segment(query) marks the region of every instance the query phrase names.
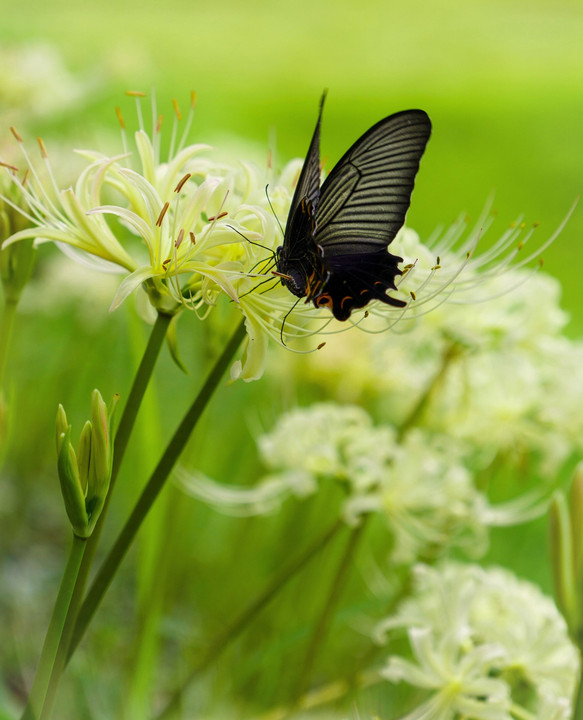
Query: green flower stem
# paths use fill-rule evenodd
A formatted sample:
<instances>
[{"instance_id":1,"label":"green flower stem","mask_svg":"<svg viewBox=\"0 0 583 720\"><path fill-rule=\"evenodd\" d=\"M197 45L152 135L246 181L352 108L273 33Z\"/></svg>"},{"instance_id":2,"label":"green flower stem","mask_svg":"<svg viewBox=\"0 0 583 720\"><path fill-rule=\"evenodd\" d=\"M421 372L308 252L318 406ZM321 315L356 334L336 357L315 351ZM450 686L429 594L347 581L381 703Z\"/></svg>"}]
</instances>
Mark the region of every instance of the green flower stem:
<instances>
[{"instance_id":1,"label":"green flower stem","mask_svg":"<svg viewBox=\"0 0 583 720\"><path fill-rule=\"evenodd\" d=\"M436 390L443 381L450 365L463 352L459 345L452 343L445 351L443 355L440 367L415 405L407 417L401 425L398 434L399 440L402 440L406 434L412 427L416 426L423 415L432 397Z\"/></svg>"},{"instance_id":2,"label":"green flower stem","mask_svg":"<svg viewBox=\"0 0 583 720\"><path fill-rule=\"evenodd\" d=\"M95 612L99 606L121 563L148 512L164 485L187 442L195 426L246 333L243 320L241 321L192 404L176 431L113 546L103 563L81 607L74 630L69 651L69 657L73 654Z\"/></svg>"},{"instance_id":3,"label":"green flower stem","mask_svg":"<svg viewBox=\"0 0 583 720\"><path fill-rule=\"evenodd\" d=\"M367 517L351 533L343 555L337 568L331 587L317 623L312 633L295 694L295 702L299 702L308 688L317 654L323 643L338 600L352 565L352 559L367 523Z\"/></svg>"},{"instance_id":4,"label":"green flower stem","mask_svg":"<svg viewBox=\"0 0 583 720\"><path fill-rule=\"evenodd\" d=\"M76 579L69 611L66 616L59 646L59 656L65 659L56 667L51 680L56 686L70 655L69 646L77 619L78 611L82 602L89 574L103 527L112 492L138 411L166 334L171 318L163 314L159 314L153 328L127 400L114 441L114 454L110 486L102 511L91 536L86 542L86 547Z\"/></svg>"},{"instance_id":5,"label":"green flower stem","mask_svg":"<svg viewBox=\"0 0 583 720\"><path fill-rule=\"evenodd\" d=\"M56 686L53 679L55 666L59 655L59 648L65 627L65 620L71 611L72 607L75 584L87 545L86 540L73 535L73 541L45 639L34 680L24 712L21 720L36 720L48 718Z\"/></svg>"},{"instance_id":6,"label":"green flower stem","mask_svg":"<svg viewBox=\"0 0 583 720\"><path fill-rule=\"evenodd\" d=\"M217 636L190 670L188 675L179 688L174 691L169 701L162 711L158 714L156 720L162 720L169 717L178 710L183 693L188 684L215 661L247 626L299 571L326 546L345 525L342 520L337 520L323 535L319 537L291 562L280 570L257 598L253 601L229 624Z\"/></svg>"},{"instance_id":7,"label":"green flower stem","mask_svg":"<svg viewBox=\"0 0 583 720\"><path fill-rule=\"evenodd\" d=\"M80 573L79 590L82 596L100 538L115 484L134 424L143 398L157 360L172 317L164 314L159 313L153 327L143 356L138 369L115 435L113 457L112 473L108 493L102 510L93 532L88 541L88 547Z\"/></svg>"},{"instance_id":8,"label":"green flower stem","mask_svg":"<svg viewBox=\"0 0 583 720\"><path fill-rule=\"evenodd\" d=\"M13 330L18 302L10 299L6 299L0 327L0 391L3 387L4 375L9 348Z\"/></svg>"}]
</instances>

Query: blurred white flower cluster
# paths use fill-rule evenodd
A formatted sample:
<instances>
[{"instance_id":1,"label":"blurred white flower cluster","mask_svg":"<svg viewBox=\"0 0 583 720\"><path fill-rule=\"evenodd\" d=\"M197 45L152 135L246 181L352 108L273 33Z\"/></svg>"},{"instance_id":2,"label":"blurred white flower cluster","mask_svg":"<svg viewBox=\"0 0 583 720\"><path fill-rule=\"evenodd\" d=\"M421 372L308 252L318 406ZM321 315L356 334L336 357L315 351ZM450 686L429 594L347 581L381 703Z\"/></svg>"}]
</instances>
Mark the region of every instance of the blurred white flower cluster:
<instances>
[{"instance_id":1,"label":"blurred white flower cluster","mask_svg":"<svg viewBox=\"0 0 583 720\"><path fill-rule=\"evenodd\" d=\"M184 490L222 511L235 514L260 514L278 509L288 496L305 497L317 492L323 480L329 478L340 483L346 493L340 511L347 524L357 524L363 515L373 513L383 516L393 539L391 561L395 563L408 563L438 556L447 548L459 547L475 557L487 550L489 526L520 523L543 511L546 505L527 493L513 502L491 505L484 494L476 488L473 475L465 463L467 449L464 443L421 429L412 429L402 437L390 425L374 426L370 416L361 408L322 402L307 408L297 408L283 415L272 430L258 438L259 452L270 472L252 488L231 487L216 483L196 472L178 471L178 481Z\"/></svg>"},{"instance_id":2,"label":"blurred white flower cluster","mask_svg":"<svg viewBox=\"0 0 583 720\"><path fill-rule=\"evenodd\" d=\"M34 118L65 112L85 98L91 89L90 84L75 77L67 68L61 56L56 48L46 43L29 43L25 45L4 45L0 50L0 106L2 110L3 121L7 126Z\"/></svg>"},{"instance_id":3,"label":"blurred white flower cluster","mask_svg":"<svg viewBox=\"0 0 583 720\"><path fill-rule=\"evenodd\" d=\"M450 562L436 568L421 566L416 567L416 585L411 596L402 603L396 615L382 622L377 628L376 637L380 642L400 629L407 632L412 658L391 655L382 673L391 683L405 682L426 692L428 699L406 716L406 720L450 720L455 717L465 717L477 720L512 720L519 717L541 720L567 720L571 715L571 703L578 675L579 661L577 651L568 638L565 623L552 601L535 586L500 568L485 569Z\"/></svg>"},{"instance_id":4,"label":"blurred white flower cluster","mask_svg":"<svg viewBox=\"0 0 583 720\"><path fill-rule=\"evenodd\" d=\"M398 427L417 409L415 423L432 431L469 442L479 463L488 465L497 455L552 477L571 453L583 450L583 342L571 340L563 333L569 317L560 309L560 283L544 272L512 266L485 273L469 264L456 282L455 293L424 316L414 317L411 310L392 332L362 337L358 343L346 343L341 336L330 341L336 351L334 362L318 355L309 358L307 374L332 389L337 398L353 401L372 395L379 413ZM412 230L408 230L396 239L395 253L422 258L425 250Z\"/></svg>"}]
</instances>

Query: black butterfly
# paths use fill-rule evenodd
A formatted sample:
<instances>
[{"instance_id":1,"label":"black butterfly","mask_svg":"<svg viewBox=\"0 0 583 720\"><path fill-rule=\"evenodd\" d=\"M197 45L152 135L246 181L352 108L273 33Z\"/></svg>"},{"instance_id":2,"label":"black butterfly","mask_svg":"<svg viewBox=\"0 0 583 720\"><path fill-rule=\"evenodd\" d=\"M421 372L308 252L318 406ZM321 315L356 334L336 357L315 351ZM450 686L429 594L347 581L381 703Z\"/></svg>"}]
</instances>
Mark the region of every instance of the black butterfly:
<instances>
[{"instance_id":1,"label":"black butterfly","mask_svg":"<svg viewBox=\"0 0 583 720\"><path fill-rule=\"evenodd\" d=\"M321 99L318 120L291 204L282 246L277 249L275 274L281 277L281 282L296 296L313 302L316 307L327 306L338 320L346 321L354 309L363 307L375 299L396 307L403 307L406 303L386 294L387 290L396 289L395 277L403 273L397 266L403 259L389 253L387 249L404 222L420 161L431 132L431 122L423 110L409 110L396 113L378 122L356 141L335 166L320 187L319 137L322 112L326 94Z\"/></svg>"}]
</instances>

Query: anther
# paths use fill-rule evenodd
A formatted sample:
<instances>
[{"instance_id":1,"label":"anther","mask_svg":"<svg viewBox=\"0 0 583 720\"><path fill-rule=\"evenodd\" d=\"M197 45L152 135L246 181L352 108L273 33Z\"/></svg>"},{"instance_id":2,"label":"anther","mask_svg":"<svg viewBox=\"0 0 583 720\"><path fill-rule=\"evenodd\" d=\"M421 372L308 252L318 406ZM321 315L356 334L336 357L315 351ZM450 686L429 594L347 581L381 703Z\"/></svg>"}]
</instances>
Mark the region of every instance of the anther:
<instances>
[{"instance_id":1,"label":"anther","mask_svg":"<svg viewBox=\"0 0 583 720\"><path fill-rule=\"evenodd\" d=\"M169 202L167 200L164 205L156 222L156 226L161 227L162 222L165 215L167 211L169 206Z\"/></svg>"},{"instance_id":2,"label":"anther","mask_svg":"<svg viewBox=\"0 0 583 720\"><path fill-rule=\"evenodd\" d=\"M43 141L41 137L37 137L37 141L39 145L42 157L46 159L48 158L48 154L46 150L46 148Z\"/></svg>"},{"instance_id":3,"label":"anther","mask_svg":"<svg viewBox=\"0 0 583 720\"><path fill-rule=\"evenodd\" d=\"M119 123L122 130L125 130L126 127L124 118L123 117L120 107L116 107L115 110L116 115Z\"/></svg>"},{"instance_id":4,"label":"anther","mask_svg":"<svg viewBox=\"0 0 583 720\"><path fill-rule=\"evenodd\" d=\"M191 173L187 173L179 182L174 191L175 193L179 193L184 185L188 180L191 176Z\"/></svg>"},{"instance_id":5,"label":"anther","mask_svg":"<svg viewBox=\"0 0 583 720\"><path fill-rule=\"evenodd\" d=\"M319 350L323 348L326 344L326 342L324 342L320 343L317 347L317 350Z\"/></svg>"},{"instance_id":6,"label":"anther","mask_svg":"<svg viewBox=\"0 0 583 720\"><path fill-rule=\"evenodd\" d=\"M155 130L156 133L160 133L163 121L163 116L161 113L158 117L156 125Z\"/></svg>"},{"instance_id":7,"label":"anther","mask_svg":"<svg viewBox=\"0 0 583 720\"><path fill-rule=\"evenodd\" d=\"M22 143L23 141L21 137L13 126L10 126L10 130L13 135L17 141Z\"/></svg>"},{"instance_id":8,"label":"anther","mask_svg":"<svg viewBox=\"0 0 583 720\"><path fill-rule=\"evenodd\" d=\"M197 96L196 91L191 91L190 98L191 109L194 110L196 106Z\"/></svg>"},{"instance_id":9,"label":"anther","mask_svg":"<svg viewBox=\"0 0 583 720\"><path fill-rule=\"evenodd\" d=\"M184 229L181 229L175 242L175 248L179 248L183 240L185 232Z\"/></svg>"},{"instance_id":10,"label":"anther","mask_svg":"<svg viewBox=\"0 0 583 720\"><path fill-rule=\"evenodd\" d=\"M228 215L228 213L227 211L223 211L216 216L208 217L208 221L211 222L222 218Z\"/></svg>"},{"instance_id":11,"label":"anther","mask_svg":"<svg viewBox=\"0 0 583 720\"><path fill-rule=\"evenodd\" d=\"M410 291L410 295L414 302L415 300L416 302L416 295L414 291Z\"/></svg>"},{"instance_id":12,"label":"anther","mask_svg":"<svg viewBox=\"0 0 583 720\"><path fill-rule=\"evenodd\" d=\"M130 97L146 97L146 93L142 91L137 91L128 90L125 94Z\"/></svg>"},{"instance_id":13,"label":"anther","mask_svg":"<svg viewBox=\"0 0 583 720\"><path fill-rule=\"evenodd\" d=\"M190 240L192 245L194 246L196 241L196 239L194 234L191 230L189 233Z\"/></svg>"},{"instance_id":14,"label":"anther","mask_svg":"<svg viewBox=\"0 0 583 720\"><path fill-rule=\"evenodd\" d=\"M0 161L0 166L4 167L11 170L15 172L18 172L18 168L7 163Z\"/></svg>"},{"instance_id":15,"label":"anther","mask_svg":"<svg viewBox=\"0 0 583 720\"><path fill-rule=\"evenodd\" d=\"M176 116L179 121L182 120L182 115L179 107L178 102L176 99L172 99L172 102L174 110Z\"/></svg>"}]
</instances>

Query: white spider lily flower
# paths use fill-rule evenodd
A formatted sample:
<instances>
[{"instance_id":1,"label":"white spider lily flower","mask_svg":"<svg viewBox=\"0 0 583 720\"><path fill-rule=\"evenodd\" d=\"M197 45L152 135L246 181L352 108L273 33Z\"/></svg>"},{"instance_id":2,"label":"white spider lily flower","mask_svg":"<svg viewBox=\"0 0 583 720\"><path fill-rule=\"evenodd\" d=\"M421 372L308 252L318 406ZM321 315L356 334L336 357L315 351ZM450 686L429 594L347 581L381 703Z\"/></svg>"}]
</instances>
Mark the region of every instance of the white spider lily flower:
<instances>
[{"instance_id":1,"label":"white spider lily flower","mask_svg":"<svg viewBox=\"0 0 583 720\"><path fill-rule=\"evenodd\" d=\"M395 616L380 623L375 632L376 640L382 642L386 635L400 629L406 629L411 652L411 657L390 656L382 673L390 682L406 682L429 693L428 699L405 717L409 720L413 718L466 716L481 719L527 717L539 719L568 717L565 711L570 705L578 673L579 658L568 637L564 621L551 600L531 583L517 579L510 571L498 568L486 569L449 562L439 567L417 566L416 583L412 596L402 603ZM431 708L438 714L427 714Z\"/></svg>"}]
</instances>

